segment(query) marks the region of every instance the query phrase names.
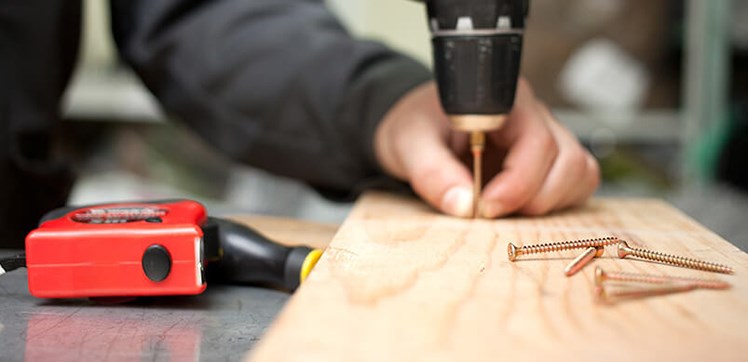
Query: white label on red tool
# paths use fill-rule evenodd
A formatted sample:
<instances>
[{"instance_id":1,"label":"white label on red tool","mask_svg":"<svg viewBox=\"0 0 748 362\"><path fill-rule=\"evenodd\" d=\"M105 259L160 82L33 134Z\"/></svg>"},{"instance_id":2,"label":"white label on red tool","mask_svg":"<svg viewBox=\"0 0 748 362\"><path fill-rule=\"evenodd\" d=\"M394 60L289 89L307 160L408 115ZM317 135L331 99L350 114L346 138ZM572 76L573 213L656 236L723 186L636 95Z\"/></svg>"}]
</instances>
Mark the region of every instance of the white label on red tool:
<instances>
[{"instance_id":1,"label":"white label on red tool","mask_svg":"<svg viewBox=\"0 0 748 362\"><path fill-rule=\"evenodd\" d=\"M124 223L164 217L168 211L164 209L153 207L110 207L108 208L91 208L77 212L72 216L72 220L77 222L95 224L107 224Z\"/></svg>"}]
</instances>

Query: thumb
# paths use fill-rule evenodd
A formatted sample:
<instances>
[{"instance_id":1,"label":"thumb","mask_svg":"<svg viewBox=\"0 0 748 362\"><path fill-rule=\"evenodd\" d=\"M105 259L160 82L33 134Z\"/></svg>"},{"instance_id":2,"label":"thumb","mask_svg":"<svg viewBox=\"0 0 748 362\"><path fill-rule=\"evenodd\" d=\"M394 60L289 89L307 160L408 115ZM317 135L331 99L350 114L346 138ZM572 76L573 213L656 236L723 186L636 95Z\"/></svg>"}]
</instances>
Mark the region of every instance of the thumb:
<instances>
[{"instance_id":1,"label":"thumb","mask_svg":"<svg viewBox=\"0 0 748 362\"><path fill-rule=\"evenodd\" d=\"M438 137L418 137L418 144L413 144L404 163L408 174L407 177L412 187L416 193L434 207L448 214L461 217L471 217L473 213L472 179L468 170L454 155L447 145Z\"/></svg>"},{"instance_id":2,"label":"thumb","mask_svg":"<svg viewBox=\"0 0 748 362\"><path fill-rule=\"evenodd\" d=\"M432 81L411 91L399 101L388 113L380 124L375 135L375 152L380 163L387 172L398 178L407 180L418 195L434 207L445 213L456 216L471 217L473 208L472 177L468 170L455 156L448 145L449 134L449 122L440 105L436 86Z\"/></svg>"}]
</instances>

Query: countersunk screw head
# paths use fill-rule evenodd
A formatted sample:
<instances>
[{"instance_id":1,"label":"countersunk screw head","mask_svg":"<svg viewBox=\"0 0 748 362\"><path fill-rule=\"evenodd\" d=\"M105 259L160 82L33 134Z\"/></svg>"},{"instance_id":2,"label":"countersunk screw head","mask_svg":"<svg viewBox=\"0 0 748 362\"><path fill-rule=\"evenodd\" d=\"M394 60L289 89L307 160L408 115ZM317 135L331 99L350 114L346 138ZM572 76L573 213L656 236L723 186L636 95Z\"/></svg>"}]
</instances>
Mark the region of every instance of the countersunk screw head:
<instances>
[{"instance_id":1,"label":"countersunk screw head","mask_svg":"<svg viewBox=\"0 0 748 362\"><path fill-rule=\"evenodd\" d=\"M620 258L624 258L630 255L637 258L658 262L671 265L707 271L723 273L729 274L733 273L733 269L730 267L716 263L703 261L649 250L629 247L625 241L621 240L618 243L618 255Z\"/></svg>"},{"instance_id":2,"label":"countersunk screw head","mask_svg":"<svg viewBox=\"0 0 748 362\"><path fill-rule=\"evenodd\" d=\"M631 254L631 250L627 243L623 240L619 240L617 247L617 251L619 259L620 258L624 258L629 255Z\"/></svg>"},{"instance_id":3,"label":"countersunk screw head","mask_svg":"<svg viewBox=\"0 0 748 362\"><path fill-rule=\"evenodd\" d=\"M526 245L519 247L510 243L507 246L507 252L510 261L514 261L518 256L531 254L544 253L566 250L579 249L586 249L590 247L594 247L598 249L595 256L601 256L604 252L603 248L608 245L612 245L618 242L618 238L614 236L610 236L606 237L595 238L565 241L540 244Z\"/></svg>"},{"instance_id":4,"label":"countersunk screw head","mask_svg":"<svg viewBox=\"0 0 748 362\"><path fill-rule=\"evenodd\" d=\"M602 257L600 256L604 255L605 250L604 247L596 247L596 252L595 257Z\"/></svg>"},{"instance_id":5,"label":"countersunk screw head","mask_svg":"<svg viewBox=\"0 0 748 362\"><path fill-rule=\"evenodd\" d=\"M511 261L515 261L517 256L517 248L513 243L509 243L507 246L508 259Z\"/></svg>"}]
</instances>

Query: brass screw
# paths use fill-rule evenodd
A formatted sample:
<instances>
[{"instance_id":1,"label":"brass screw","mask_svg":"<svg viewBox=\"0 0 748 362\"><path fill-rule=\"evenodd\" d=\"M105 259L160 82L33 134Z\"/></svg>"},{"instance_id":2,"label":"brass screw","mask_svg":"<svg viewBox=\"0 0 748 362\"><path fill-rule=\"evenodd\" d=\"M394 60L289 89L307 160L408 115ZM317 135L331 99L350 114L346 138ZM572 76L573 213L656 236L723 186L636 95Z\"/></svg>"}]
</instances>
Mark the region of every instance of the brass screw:
<instances>
[{"instance_id":1,"label":"brass screw","mask_svg":"<svg viewBox=\"0 0 748 362\"><path fill-rule=\"evenodd\" d=\"M679 283L673 283L671 284L663 284L655 287L639 288L607 288L603 285L599 285L594 288L595 298L597 302L604 303L611 303L620 300L644 298L654 296L676 293L690 291L696 289L696 286L691 284Z\"/></svg>"},{"instance_id":2,"label":"brass screw","mask_svg":"<svg viewBox=\"0 0 748 362\"><path fill-rule=\"evenodd\" d=\"M595 270L595 285L600 286L606 281L612 281L636 283L659 284L688 284L697 288L710 289L726 289L730 288L730 284L719 280L712 280L693 278L677 277L673 277L662 275L642 274L619 272L605 272L599 265Z\"/></svg>"},{"instance_id":3,"label":"brass screw","mask_svg":"<svg viewBox=\"0 0 748 362\"><path fill-rule=\"evenodd\" d=\"M671 265L707 271L729 274L733 273L733 269L727 266L715 263L709 262L678 256L642 249L629 247L625 241L621 240L618 244L618 255L620 258L624 258L630 255L636 257L652 261L656 261Z\"/></svg>"},{"instance_id":4,"label":"brass screw","mask_svg":"<svg viewBox=\"0 0 748 362\"><path fill-rule=\"evenodd\" d=\"M583 249L593 247L599 248L597 251L596 256L601 256L604 251L601 247L614 244L620 240L616 237L611 236L607 237L595 238L570 241L528 245L518 247L511 242L507 246L508 259L511 261L515 261L518 256L531 254L546 253L556 251L576 249Z\"/></svg>"},{"instance_id":5,"label":"brass screw","mask_svg":"<svg viewBox=\"0 0 748 362\"><path fill-rule=\"evenodd\" d=\"M604 247L589 247L581 254L565 267L564 271L566 276L571 276L575 274L585 266L593 259L597 256L601 256L604 251Z\"/></svg>"}]
</instances>

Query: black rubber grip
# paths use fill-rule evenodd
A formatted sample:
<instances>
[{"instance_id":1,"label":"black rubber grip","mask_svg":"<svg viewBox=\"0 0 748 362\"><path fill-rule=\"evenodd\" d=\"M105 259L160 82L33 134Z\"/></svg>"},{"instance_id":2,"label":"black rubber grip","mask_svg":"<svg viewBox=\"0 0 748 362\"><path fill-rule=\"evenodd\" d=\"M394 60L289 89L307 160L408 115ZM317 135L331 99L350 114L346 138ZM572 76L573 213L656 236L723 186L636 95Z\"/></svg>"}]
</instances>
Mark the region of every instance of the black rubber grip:
<instances>
[{"instance_id":1,"label":"black rubber grip","mask_svg":"<svg viewBox=\"0 0 748 362\"><path fill-rule=\"evenodd\" d=\"M508 113L513 106L519 72L522 44L522 36L515 34L498 34L494 35L468 36L444 36L434 37L433 42L434 69L437 80L441 102L447 114L454 115L470 114L489 115Z\"/></svg>"},{"instance_id":2,"label":"black rubber grip","mask_svg":"<svg viewBox=\"0 0 748 362\"><path fill-rule=\"evenodd\" d=\"M239 284L260 285L293 292L300 284L300 272L305 258L313 250L306 247L288 247L275 243L256 231L244 225L228 220L216 218L209 218L209 222L217 227L218 242L222 251L222 256L219 260L208 263L206 270L209 283Z\"/></svg>"},{"instance_id":3,"label":"black rubber grip","mask_svg":"<svg viewBox=\"0 0 748 362\"><path fill-rule=\"evenodd\" d=\"M454 29L460 17L470 17L473 23L474 28L479 29L487 29L496 28L498 17L508 17L511 21L512 28L525 28L525 18L529 10L529 0L425 0L429 19L435 19L440 29Z\"/></svg>"}]
</instances>

